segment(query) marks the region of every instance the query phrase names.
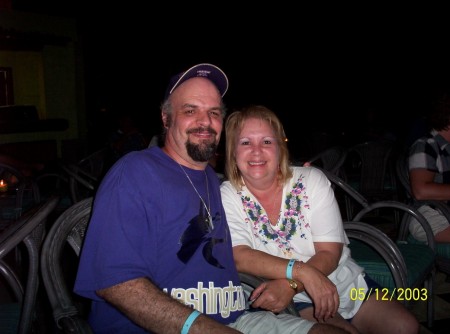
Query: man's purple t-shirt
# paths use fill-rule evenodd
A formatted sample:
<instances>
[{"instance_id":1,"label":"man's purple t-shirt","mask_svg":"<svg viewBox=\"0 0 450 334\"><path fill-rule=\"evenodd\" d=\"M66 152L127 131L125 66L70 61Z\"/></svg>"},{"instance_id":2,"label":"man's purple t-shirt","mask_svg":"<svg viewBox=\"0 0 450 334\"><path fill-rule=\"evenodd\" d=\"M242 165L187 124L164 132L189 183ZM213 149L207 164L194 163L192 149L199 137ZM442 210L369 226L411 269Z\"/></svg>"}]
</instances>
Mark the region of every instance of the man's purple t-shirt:
<instances>
[{"instance_id":1,"label":"man's purple t-shirt","mask_svg":"<svg viewBox=\"0 0 450 334\"><path fill-rule=\"evenodd\" d=\"M81 254L74 290L78 294L93 300L89 321L95 332L139 332L139 327L95 294L95 291L140 277L147 277L160 288L175 298L224 324L234 322L245 308L245 298L233 259L230 234L221 202L218 177L209 165L205 172L182 167L157 147L127 154L110 169L100 185L95 198L92 215ZM212 217L213 228L208 226L208 209ZM200 200L199 195L203 198L204 203Z\"/></svg>"}]
</instances>

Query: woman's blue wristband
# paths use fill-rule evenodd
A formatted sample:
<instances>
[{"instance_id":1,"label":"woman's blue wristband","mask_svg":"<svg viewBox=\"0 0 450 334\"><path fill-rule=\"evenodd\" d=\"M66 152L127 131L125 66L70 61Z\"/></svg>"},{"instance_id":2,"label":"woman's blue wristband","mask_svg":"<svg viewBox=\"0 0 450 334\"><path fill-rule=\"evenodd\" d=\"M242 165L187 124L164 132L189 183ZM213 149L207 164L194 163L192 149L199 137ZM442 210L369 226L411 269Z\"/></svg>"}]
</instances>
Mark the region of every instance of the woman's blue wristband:
<instances>
[{"instance_id":1,"label":"woman's blue wristband","mask_svg":"<svg viewBox=\"0 0 450 334\"><path fill-rule=\"evenodd\" d=\"M184 324L181 331L181 334L188 334L190 328L192 324L195 320L200 314L200 312L196 310L193 310L191 314L189 315Z\"/></svg>"},{"instance_id":2,"label":"woman's blue wristband","mask_svg":"<svg viewBox=\"0 0 450 334\"><path fill-rule=\"evenodd\" d=\"M292 273L293 267L296 261L295 259L291 259L288 263L286 270L286 278L291 280L293 279L292 277Z\"/></svg>"}]
</instances>

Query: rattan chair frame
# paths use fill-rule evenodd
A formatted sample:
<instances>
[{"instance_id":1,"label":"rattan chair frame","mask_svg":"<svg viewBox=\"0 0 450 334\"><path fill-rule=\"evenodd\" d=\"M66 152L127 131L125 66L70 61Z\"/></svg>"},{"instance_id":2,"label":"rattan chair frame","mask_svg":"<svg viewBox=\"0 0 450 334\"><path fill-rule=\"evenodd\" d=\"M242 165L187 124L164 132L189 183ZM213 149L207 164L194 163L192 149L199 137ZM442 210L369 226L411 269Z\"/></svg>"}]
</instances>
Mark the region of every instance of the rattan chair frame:
<instances>
[{"instance_id":1,"label":"rattan chair frame","mask_svg":"<svg viewBox=\"0 0 450 334\"><path fill-rule=\"evenodd\" d=\"M46 221L48 217L56 207L59 201L59 196L51 196L45 203L37 205L22 215L20 219L14 222L5 230L0 234L0 273L6 280L20 305L20 320L18 326L17 333L30 333L36 313L35 309L39 284L40 251L42 242L44 238ZM16 249L22 242L25 244L28 256L28 268L26 272L25 287L22 279L13 267L9 265L4 259L9 252ZM25 262L20 261L17 265Z\"/></svg>"}]
</instances>

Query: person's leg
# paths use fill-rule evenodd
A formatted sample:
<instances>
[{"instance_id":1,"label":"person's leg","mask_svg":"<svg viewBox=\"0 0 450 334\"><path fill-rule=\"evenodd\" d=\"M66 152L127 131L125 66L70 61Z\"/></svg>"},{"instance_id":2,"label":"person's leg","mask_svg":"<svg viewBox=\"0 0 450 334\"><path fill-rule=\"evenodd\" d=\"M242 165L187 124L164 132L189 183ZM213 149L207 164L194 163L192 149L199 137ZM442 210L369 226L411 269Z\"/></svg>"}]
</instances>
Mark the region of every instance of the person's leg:
<instances>
[{"instance_id":1,"label":"person's leg","mask_svg":"<svg viewBox=\"0 0 450 334\"><path fill-rule=\"evenodd\" d=\"M331 325L324 323L316 323L311 329L308 333L309 334L349 334L350 332L344 330L344 329Z\"/></svg>"},{"instance_id":2,"label":"person's leg","mask_svg":"<svg viewBox=\"0 0 450 334\"><path fill-rule=\"evenodd\" d=\"M427 205L423 205L417 210L425 217L429 224L435 237L436 242L450 242L450 229L449 222L445 216L438 210L432 208ZM409 227L409 231L415 239L426 243L426 235L425 231L415 218L411 218Z\"/></svg>"},{"instance_id":3,"label":"person's leg","mask_svg":"<svg viewBox=\"0 0 450 334\"><path fill-rule=\"evenodd\" d=\"M439 243L446 243L450 242L450 225L444 229L436 234L435 235L435 241Z\"/></svg>"},{"instance_id":4,"label":"person's leg","mask_svg":"<svg viewBox=\"0 0 450 334\"><path fill-rule=\"evenodd\" d=\"M229 326L240 331L245 334L259 334L263 333L280 334L346 334L350 333L342 329L328 324L321 324L288 314L276 314L266 311L261 311L259 312L246 312L235 322L227 326Z\"/></svg>"},{"instance_id":5,"label":"person's leg","mask_svg":"<svg viewBox=\"0 0 450 334\"><path fill-rule=\"evenodd\" d=\"M363 303L351 322L361 333L367 334L372 333L376 334L378 333L389 334L393 333L402 334L415 334L419 332L419 324L416 318L404 305L397 301L384 301L377 299L376 295L372 295L368 300Z\"/></svg>"},{"instance_id":6,"label":"person's leg","mask_svg":"<svg viewBox=\"0 0 450 334\"><path fill-rule=\"evenodd\" d=\"M325 323L329 325L337 327L343 329L352 334L359 334L358 330L348 321L341 316L341 315L337 313L334 317L326 321ZM302 309L299 313L302 318L308 320L316 322L317 321L314 317L314 313L313 315L314 310L312 306L307 308Z\"/></svg>"}]
</instances>

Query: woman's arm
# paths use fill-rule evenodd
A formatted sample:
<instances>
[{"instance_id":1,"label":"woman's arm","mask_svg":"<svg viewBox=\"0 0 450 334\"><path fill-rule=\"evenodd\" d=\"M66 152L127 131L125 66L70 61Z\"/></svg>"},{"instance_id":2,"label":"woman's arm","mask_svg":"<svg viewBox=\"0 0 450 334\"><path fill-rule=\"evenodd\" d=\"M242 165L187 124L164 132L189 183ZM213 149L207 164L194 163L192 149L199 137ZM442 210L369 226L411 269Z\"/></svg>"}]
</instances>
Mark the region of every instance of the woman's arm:
<instances>
[{"instance_id":1,"label":"woman's arm","mask_svg":"<svg viewBox=\"0 0 450 334\"><path fill-rule=\"evenodd\" d=\"M333 242L315 242L314 246L316 253L306 262L310 265L313 266L327 276L333 272L337 267L342 254L343 247L343 243Z\"/></svg>"},{"instance_id":2,"label":"woman's arm","mask_svg":"<svg viewBox=\"0 0 450 334\"><path fill-rule=\"evenodd\" d=\"M289 260L270 255L266 253L252 249L248 246L241 245L233 247L233 252L238 271L247 273L277 281L266 283L254 290L250 298L255 299L254 306L264 308L270 310L279 310L286 306L294 294L305 290L311 298L315 306L315 315L317 319L327 319L331 317L336 313L339 306L339 298L336 287L321 270L317 269L314 264L305 263L297 261L292 272L293 280L300 284L299 289L295 292L290 287L286 278L286 270ZM318 262L330 255L330 249L326 250L320 250L320 254L314 261ZM331 268L335 260L326 260L327 265L320 265L324 268ZM339 248L334 245L327 248ZM279 300L285 301L280 305ZM277 282L284 279L284 283Z\"/></svg>"}]
</instances>

